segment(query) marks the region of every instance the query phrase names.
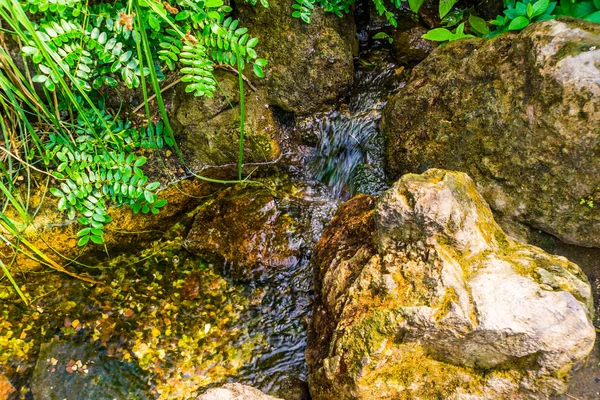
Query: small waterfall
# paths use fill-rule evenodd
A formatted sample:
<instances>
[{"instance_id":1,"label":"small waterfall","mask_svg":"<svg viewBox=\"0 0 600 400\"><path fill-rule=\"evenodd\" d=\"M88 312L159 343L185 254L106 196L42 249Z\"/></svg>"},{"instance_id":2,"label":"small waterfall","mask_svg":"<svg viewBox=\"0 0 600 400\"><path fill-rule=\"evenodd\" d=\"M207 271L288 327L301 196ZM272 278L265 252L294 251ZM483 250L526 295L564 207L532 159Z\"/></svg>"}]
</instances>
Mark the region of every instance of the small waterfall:
<instances>
[{"instance_id":1,"label":"small waterfall","mask_svg":"<svg viewBox=\"0 0 600 400\"><path fill-rule=\"evenodd\" d=\"M309 163L310 170L316 179L328 185L331 189L335 197L346 199L357 193L379 193L386 188L383 167L382 139L379 134L377 127L378 117L369 112L362 112L352 115L334 112L319 121L316 133L318 142L312 158Z\"/></svg>"},{"instance_id":2,"label":"small waterfall","mask_svg":"<svg viewBox=\"0 0 600 400\"><path fill-rule=\"evenodd\" d=\"M378 194L387 188L384 170L384 156L383 151L384 139L377 126L381 115L381 110L389 97L405 84L403 70L393 63L381 61L377 64L373 63L360 64L357 69L354 87L350 94L347 106L304 122L303 127L310 130L316 142L312 156L308 162L308 168L314 178L330 187L334 196L345 200L359 193Z\"/></svg>"}]
</instances>

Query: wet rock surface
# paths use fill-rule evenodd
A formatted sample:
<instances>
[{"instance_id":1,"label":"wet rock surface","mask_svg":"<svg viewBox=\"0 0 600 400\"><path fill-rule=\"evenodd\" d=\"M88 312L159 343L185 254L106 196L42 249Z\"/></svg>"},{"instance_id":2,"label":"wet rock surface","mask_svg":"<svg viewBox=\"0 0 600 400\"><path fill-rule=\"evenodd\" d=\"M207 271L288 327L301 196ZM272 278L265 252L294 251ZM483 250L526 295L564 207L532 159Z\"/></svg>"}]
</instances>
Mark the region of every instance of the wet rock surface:
<instances>
[{"instance_id":1,"label":"wet rock surface","mask_svg":"<svg viewBox=\"0 0 600 400\"><path fill-rule=\"evenodd\" d=\"M600 58L600 29L597 24L568 20L554 20L532 25L517 35L505 35L492 40L461 40L438 49L414 69L410 82L386 106L381 126L386 136L386 162L391 178L410 172L421 172L433 167L464 171L472 177L484 197L501 217L511 218L556 236L569 243L594 247L600 246L600 215L585 202L598 199L600 183L600 162L598 152L598 142L600 122L600 92L598 62Z\"/></svg>"},{"instance_id":2,"label":"wet rock surface","mask_svg":"<svg viewBox=\"0 0 600 400\"><path fill-rule=\"evenodd\" d=\"M325 105L334 103L344 92L353 81L353 50L356 49L355 27L352 15L347 15L342 19L330 13L326 13L319 7L315 7L311 15L311 22L308 24L298 18L292 17L292 2L285 0L269 1L269 8L251 5L242 0L234 1L235 8L239 10L240 25L248 28L250 33L260 39L256 49L261 56L269 60L269 64L265 69L265 79L255 80L255 84L266 89L268 102L285 110L300 114L305 114L319 110Z\"/></svg>"},{"instance_id":3,"label":"wet rock surface","mask_svg":"<svg viewBox=\"0 0 600 400\"><path fill-rule=\"evenodd\" d=\"M420 37L429 31L423 27L415 27L405 31L400 31L395 34L393 38L392 48L394 58L400 63L419 62L426 58L437 46L434 42L422 38Z\"/></svg>"},{"instance_id":4,"label":"wet rock surface","mask_svg":"<svg viewBox=\"0 0 600 400\"><path fill-rule=\"evenodd\" d=\"M578 266L561 257L550 255L538 248L520 243L503 233L494 220L488 206L466 174L430 169L422 175L405 175L377 200L371 196L357 196L342 206L315 249L313 261L316 275L316 305L309 335L307 354L312 399L441 398L467 398L494 399L500 396L519 398L546 398L553 393L565 391L571 368L585 359L593 346L595 332L591 322L593 311L590 285Z\"/></svg>"},{"instance_id":5,"label":"wet rock surface","mask_svg":"<svg viewBox=\"0 0 600 400\"><path fill-rule=\"evenodd\" d=\"M199 397L198 400L282 400L275 397L267 395L257 389L244 385L235 383L237 384L228 384L223 386L223 387L211 389Z\"/></svg>"},{"instance_id":6,"label":"wet rock surface","mask_svg":"<svg viewBox=\"0 0 600 400\"><path fill-rule=\"evenodd\" d=\"M213 262L218 266L224 265L225 275L238 280L257 280L270 269L284 269L298 264L302 255L307 250L302 235L300 222L280 207L281 199L276 198L275 194L264 188L257 187L229 188L203 204L198 211L191 229L185 241L186 248L193 253Z\"/></svg>"}]
</instances>

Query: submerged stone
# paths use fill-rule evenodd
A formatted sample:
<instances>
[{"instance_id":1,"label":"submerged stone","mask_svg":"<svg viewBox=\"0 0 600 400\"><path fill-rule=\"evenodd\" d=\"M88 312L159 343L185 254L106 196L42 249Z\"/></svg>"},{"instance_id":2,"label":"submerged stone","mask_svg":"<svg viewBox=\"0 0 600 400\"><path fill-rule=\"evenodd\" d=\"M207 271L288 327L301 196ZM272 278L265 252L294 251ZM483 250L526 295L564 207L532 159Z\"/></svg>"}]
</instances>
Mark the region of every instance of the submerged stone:
<instances>
[{"instance_id":1,"label":"submerged stone","mask_svg":"<svg viewBox=\"0 0 600 400\"><path fill-rule=\"evenodd\" d=\"M313 260L316 276L316 300L306 356L309 369L309 382L313 399L451 399L544 398L566 390L571 368L584 360L594 345L595 331L591 321L593 309L590 285L579 267L563 257L550 255L538 248L520 243L505 234L496 223L489 208L468 176L461 173L432 169L421 175L406 174L378 199L371 196L358 196L342 206L316 247Z\"/></svg>"},{"instance_id":2,"label":"submerged stone","mask_svg":"<svg viewBox=\"0 0 600 400\"><path fill-rule=\"evenodd\" d=\"M34 399L39 400L60 400L67 399L76 400L105 399L148 399L152 398L146 381L144 372L134 362L121 362L117 359L109 356L96 345L87 343L74 343L53 341L41 345L37 363L33 373L31 386Z\"/></svg>"},{"instance_id":3,"label":"submerged stone","mask_svg":"<svg viewBox=\"0 0 600 400\"><path fill-rule=\"evenodd\" d=\"M184 243L185 247L193 253L214 262L218 266L224 265L226 275L239 280L251 280L258 279L269 270L294 266L299 263L304 240L298 234L301 225L288 213L279 207L279 200L269 190L260 187L229 188L208 201L199 208L192 227Z\"/></svg>"},{"instance_id":4,"label":"submerged stone","mask_svg":"<svg viewBox=\"0 0 600 400\"><path fill-rule=\"evenodd\" d=\"M411 80L385 107L381 126L386 138L386 164L390 177L396 178L406 173L422 172L430 168L442 168L466 172L474 179L481 193L500 217L515 220L554 235L568 243L591 247L600 247L600 214L592 205L600 200L600 74L600 25L588 22L569 20L552 20L533 24L518 34L506 34L492 40L474 39L456 41L437 49L413 70Z\"/></svg>"}]
</instances>

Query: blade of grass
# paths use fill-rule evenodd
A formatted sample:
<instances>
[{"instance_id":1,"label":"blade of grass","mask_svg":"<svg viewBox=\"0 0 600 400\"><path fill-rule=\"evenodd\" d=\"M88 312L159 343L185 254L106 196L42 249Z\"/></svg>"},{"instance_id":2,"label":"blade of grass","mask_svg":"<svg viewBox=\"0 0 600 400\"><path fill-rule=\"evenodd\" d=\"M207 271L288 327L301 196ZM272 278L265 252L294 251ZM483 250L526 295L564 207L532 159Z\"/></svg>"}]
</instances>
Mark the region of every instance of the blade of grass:
<instances>
[{"instance_id":1,"label":"blade of grass","mask_svg":"<svg viewBox=\"0 0 600 400\"><path fill-rule=\"evenodd\" d=\"M4 263L0 259L0 267L3 271L5 275L11 283L13 286L15 290L26 305L30 305L28 301L15 281L7 268Z\"/></svg>"}]
</instances>

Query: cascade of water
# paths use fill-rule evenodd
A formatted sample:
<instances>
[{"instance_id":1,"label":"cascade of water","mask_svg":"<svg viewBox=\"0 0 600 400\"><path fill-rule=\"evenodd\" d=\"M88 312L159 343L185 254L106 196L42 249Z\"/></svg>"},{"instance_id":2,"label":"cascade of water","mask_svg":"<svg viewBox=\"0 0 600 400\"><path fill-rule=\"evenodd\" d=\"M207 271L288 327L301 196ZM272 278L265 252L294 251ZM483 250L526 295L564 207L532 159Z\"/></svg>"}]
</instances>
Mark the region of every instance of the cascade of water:
<instances>
[{"instance_id":1,"label":"cascade of water","mask_svg":"<svg viewBox=\"0 0 600 400\"><path fill-rule=\"evenodd\" d=\"M377 125L381 115L380 111L386 103L388 97L404 85L400 69L390 62L379 65L368 64L359 68L356 75L356 83L350 94L348 105L344 111L333 111L319 117L310 124L316 140L316 145L308 164L313 177L329 186L335 197L345 199L359 193L378 194L386 189L385 176L383 165L383 138L378 129Z\"/></svg>"}]
</instances>

